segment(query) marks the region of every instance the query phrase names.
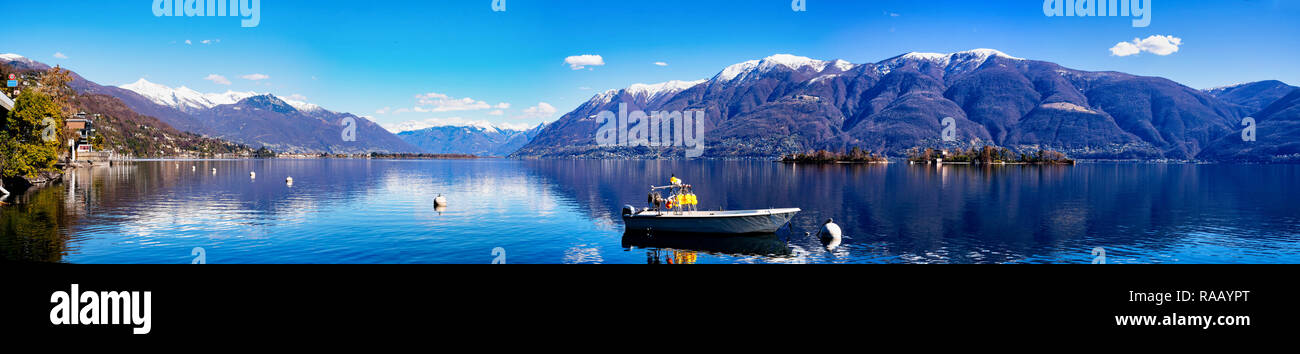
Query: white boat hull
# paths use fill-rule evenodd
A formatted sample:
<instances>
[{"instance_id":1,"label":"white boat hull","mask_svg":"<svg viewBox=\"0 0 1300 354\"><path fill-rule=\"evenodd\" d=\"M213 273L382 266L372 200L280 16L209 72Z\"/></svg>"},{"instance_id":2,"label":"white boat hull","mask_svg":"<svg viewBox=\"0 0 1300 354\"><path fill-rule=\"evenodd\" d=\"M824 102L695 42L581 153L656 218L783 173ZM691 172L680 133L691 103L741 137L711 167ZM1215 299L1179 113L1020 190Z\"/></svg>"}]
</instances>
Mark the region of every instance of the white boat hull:
<instances>
[{"instance_id":1,"label":"white boat hull","mask_svg":"<svg viewBox=\"0 0 1300 354\"><path fill-rule=\"evenodd\" d=\"M802 209L795 208L773 209L730 211L710 211L676 212L644 211L622 216L627 231L640 231L682 233L729 234L774 233Z\"/></svg>"}]
</instances>

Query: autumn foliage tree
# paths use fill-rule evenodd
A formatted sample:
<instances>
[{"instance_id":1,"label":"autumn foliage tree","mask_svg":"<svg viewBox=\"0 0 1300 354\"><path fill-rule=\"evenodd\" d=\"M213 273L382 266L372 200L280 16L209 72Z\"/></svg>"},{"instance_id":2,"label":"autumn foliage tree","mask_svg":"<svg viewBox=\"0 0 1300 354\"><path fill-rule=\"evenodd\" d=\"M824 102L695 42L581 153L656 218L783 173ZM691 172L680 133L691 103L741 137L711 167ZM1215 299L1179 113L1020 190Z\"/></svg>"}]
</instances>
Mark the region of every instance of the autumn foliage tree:
<instances>
[{"instance_id":1,"label":"autumn foliage tree","mask_svg":"<svg viewBox=\"0 0 1300 354\"><path fill-rule=\"evenodd\" d=\"M59 132L63 125L62 110L52 98L36 90L24 90L16 100L14 110L10 112L0 125L0 177L34 177L41 172L54 171L61 145Z\"/></svg>"}]
</instances>

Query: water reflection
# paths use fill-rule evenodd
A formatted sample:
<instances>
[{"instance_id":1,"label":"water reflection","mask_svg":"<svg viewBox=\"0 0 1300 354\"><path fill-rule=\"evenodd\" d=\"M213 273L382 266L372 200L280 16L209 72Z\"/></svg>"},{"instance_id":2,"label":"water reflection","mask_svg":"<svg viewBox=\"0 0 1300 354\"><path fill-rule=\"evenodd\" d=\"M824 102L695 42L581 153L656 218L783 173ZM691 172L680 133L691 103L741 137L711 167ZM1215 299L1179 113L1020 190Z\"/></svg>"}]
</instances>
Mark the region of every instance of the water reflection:
<instances>
[{"instance_id":1,"label":"water reflection","mask_svg":"<svg viewBox=\"0 0 1300 354\"><path fill-rule=\"evenodd\" d=\"M507 249L512 263L925 263L1090 262L1092 248L1105 246L1109 263L1211 262L1218 263L1300 263L1300 204L1293 203L1300 166L1096 164L1052 166L790 165L757 161L557 161L209 160L205 161L141 161L69 172L63 184L12 196L0 210L0 252L6 261L113 263L190 263L192 247L205 247L209 263L488 263L494 247ZM695 186L701 209L746 209L791 206L803 208L781 236L688 238L624 233L619 210L623 204L642 205L648 185L663 185L673 173ZM846 236L829 242L816 236L823 223L832 217ZM451 209L435 206L437 195L447 196ZM291 175L296 181L292 188L283 182Z\"/></svg>"},{"instance_id":2,"label":"water reflection","mask_svg":"<svg viewBox=\"0 0 1300 354\"><path fill-rule=\"evenodd\" d=\"M793 251L779 235L775 234L747 235L681 235L657 233L649 233L641 231L629 231L624 233L622 240L622 246L626 248L638 248L649 249L653 252L659 249L668 249L672 251L694 251L730 255L778 257L787 257L792 255Z\"/></svg>"}]
</instances>

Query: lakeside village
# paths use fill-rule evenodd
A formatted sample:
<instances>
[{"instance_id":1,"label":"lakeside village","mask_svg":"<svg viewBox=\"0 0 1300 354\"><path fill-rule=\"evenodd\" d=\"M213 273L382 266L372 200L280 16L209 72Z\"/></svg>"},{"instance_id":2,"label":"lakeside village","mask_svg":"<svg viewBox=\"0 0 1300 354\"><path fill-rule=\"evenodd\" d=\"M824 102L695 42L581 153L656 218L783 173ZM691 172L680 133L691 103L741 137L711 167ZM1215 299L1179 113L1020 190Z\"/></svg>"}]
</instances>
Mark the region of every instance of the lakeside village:
<instances>
[{"instance_id":1,"label":"lakeside village","mask_svg":"<svg viewBox=\"0 0 1300 354\"><path fill-rule=\"evenodd\" d=\"M150 117L145 117L104 102L113 101L94 94L80 94L69 86L73 79L71 73L56 66L47 70L17 70L0 64L0 76L7 79L0 87L0 204L9 194L59 182L66 172L78 168L112 164L137 158L206 159L277 158L372 158L395 159L473 159L479 156L456 154L366 153L348 154L308 153L278 154L265 146L257 149L223 140L174 130Z\"/></svg>"},{"instance_id":2,"label":"lakeside village","mask_svg":"<svg viewBox=\"0 0 1300 354\"><path fill-rule=\"evenodd\" d=\"M964 149L960 148L947 149L921 148L917 147L909 150L906 159L909 164L964 165L1072 165L1076 163L1063 153L1050 150L1038 150L1032 153L1014 153L1008 149L986 145L979 148ZM786 163L886 164L891 162L887 157L856 147L847 151L839 153L822 150L806 153L790 154L782 156L780 161Z\"/></svg>"},{"instance_id":3,"label":"lakeside village","mask_svg":"<svg viewBox=\"0 0 1300 354\"><path fill-rule=\"evenodd\" d=\"M83 112L71 114L72 106L69 98L71 91L67 86L71 79L67 72L51 69L51 75L35 75L23 74L20 81L18 74L10 72L0 96L0 136L0 185L0 200L9 195L11 189L22 190L59 181L63 171L86 164L103 163L115 158L111 151L98 151L95 146L103 143L93 122L97 115L88 115ZM19 82L27 84L31 89L19 89Z\"/></svg>"}]
</instances>

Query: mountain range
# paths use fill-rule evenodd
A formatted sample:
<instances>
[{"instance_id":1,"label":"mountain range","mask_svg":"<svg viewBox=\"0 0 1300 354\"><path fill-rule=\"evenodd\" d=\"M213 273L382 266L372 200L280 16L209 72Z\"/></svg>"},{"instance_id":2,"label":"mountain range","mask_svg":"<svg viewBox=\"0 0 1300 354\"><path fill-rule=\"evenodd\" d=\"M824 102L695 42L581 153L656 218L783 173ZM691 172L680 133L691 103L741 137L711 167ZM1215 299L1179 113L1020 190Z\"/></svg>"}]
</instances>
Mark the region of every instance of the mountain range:
<instances>
[{"instance_id":1,"label":"mountain range","mask_svg":"<svg viewBox=\"0 0 1300 354\"><path fill-rule=\"evenodd\" d=\"M222 94L204 94L185 87L172 88L142 79L134 83L118 86L104 86L88 80L74 72L69 86L83 95L101 95L114 98L138 115L155 118L175 130L192 133L254 147L265 147L277 152L298 153L342 153L351 154L375 152L388 153L404 153L421 151L370 120L347 113L330 111L313 104L266 94L232 91ZM0 62L20 70L49 70L48 65L14 54L0 55ZM345 141L343 137L345 119L356 121L355 141Z\"/></svg>"},{"instance_id":2,"label":"mountain range","mask_svg":"<svg viewBox=\"0 0 1300 354\"><path fill-rule=\"evenodd\" d=\"M1105 71L1097 72L1071 69L1049 62L1019 58L989 48L952 53L909 53L873 63L857 64L842 60L819 60L785 54L730 65L709 79L634 85L597 94L554 122L523 131L475 124L447 125L394 134L370 120L347 113L330 111L302 100L251 92L202 93L185 87L173 88L143 80L119 86L102 86L73 73L72 87L85 95L110 97L90 100L111 110L136 112L129 121L153 119L176 129L167 132L188 132L249 146L293 153L431 152L532 158L668 158L681 156L682 148L636 147L605 148L595 145L596 115L604 111L618 112L621 104L631 111L704 111L706 158L770 158L790 153L821 149L843 151L853 146L898 157L915 147L960 147L995 145L1022 152L1049 149L1062 151L1076 158L1287 162L1300 160L1300 89L1278 81L1262 81L1204 90L1195 89L1164 78ZM22 70L47 70L49 66L17 55L2 54L0 63ZM343 121L355 120L357 141L343 141ZM945 118L953 118L956 141L941 140ZM1256 129L1257 141L1243 141L1242 129ZM1255 118L1255 127L1242 126L1245 117ZM143 145L141 151L168 144Z\"/></svg>"},{"instance_id":3,"label":"mountain range","mask_svg":"<svg viewBox=\"0 0 1300 354\"><path fill-rule=\"evenodd\" d=\"M909 53L874 63L856 64L841 60L824 61L784 54L732 65L707 80L635 86L600 93L550 125L512 157L607 157L630 158L660 157L680 153L680 148L603 148L595 145L596 115L603 111L617 112L621 103L630 111L705 111L705 158L770 157L816 149L843 150L853 146L900 157L913 147L998 145L1020 151L1054 149L1079 158L1261 160L1278 160L1291 151L1287 142L1297 140L1295 97L1297 88L1275 80L1200 91L1164 78L1069 69L1053 63L1014 57L990 48L953 53ZM1241 142L1242 119L1253 114L1259 121L1259 141ZM956 142L941 140L944 117L955 120Z\"/></svg>"},{"instance_id":4,"label":"mountain range","mask_svg":"<svg viewBox=\"0 0 1300 354\"><path fill-rule=\"evenodd\" d=\"M423 129L400 132L397 136L408 143L428 153L441 154L466 154L482 156L504 157L514 152L537 136L545 126L545 123L528 130L518 130L495 126L484 122L474 122L469 124L436 126Z\"/></svg>"}]
</instances>

